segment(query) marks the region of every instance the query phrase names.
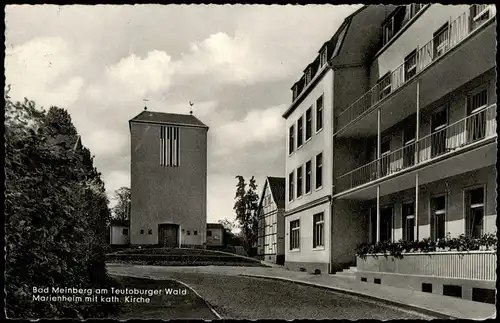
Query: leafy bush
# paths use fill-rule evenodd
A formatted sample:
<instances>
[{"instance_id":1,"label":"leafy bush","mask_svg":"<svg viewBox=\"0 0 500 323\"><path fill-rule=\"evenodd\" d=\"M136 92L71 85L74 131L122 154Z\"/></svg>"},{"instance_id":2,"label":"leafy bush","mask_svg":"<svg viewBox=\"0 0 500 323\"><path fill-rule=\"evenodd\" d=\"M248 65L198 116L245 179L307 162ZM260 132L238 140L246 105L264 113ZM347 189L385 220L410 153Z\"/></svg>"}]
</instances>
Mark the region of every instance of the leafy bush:
<instances>
[{"instance_id":1,"label":"leafy bush","mask_svg":"<svg viewBox=\"0 0 500 323\"><path fill-rule=\"evenodd\" d=\"M356 249L356 255L365 260L367 255L371 255L377 258L377 254L382 254L386 257L389 255L402 260L404 253L419 252L428 253L438 251L452 251L465 252L477 250L492 250L496 249L497 243L497 236L493 233L488 233L479 238L471 238L463 234L458 237L451 238L449 234L443 239L436 241L429 238L425 238L420 241L404 241L400 240L396 242L383 241L372 244L363 243L358 245Z\"/></svg>"},{"instance_id":2,"label":"leafy bush","mask_svg":"<svg viewBox=\"0 0 500 323\"><path fill-rule=\"evenodd\" d=\"M65 110L53 107L48 112L36 110L34 102L26 100L22 103L12 103L7 93L5 100L5 239L6 265L5 269L6 313L9 318L37 319L42 318L75 318L104 317L112 308L111 304L93 304L60 302L56 303L36 302L32 300L32 287L64 287L105 288L112 283L106 274L105 262L107 227L110 214L103 182L93 164L93 159L89 150L78 145L78 135L69 115Z\"/></svg>"}]
</instances>

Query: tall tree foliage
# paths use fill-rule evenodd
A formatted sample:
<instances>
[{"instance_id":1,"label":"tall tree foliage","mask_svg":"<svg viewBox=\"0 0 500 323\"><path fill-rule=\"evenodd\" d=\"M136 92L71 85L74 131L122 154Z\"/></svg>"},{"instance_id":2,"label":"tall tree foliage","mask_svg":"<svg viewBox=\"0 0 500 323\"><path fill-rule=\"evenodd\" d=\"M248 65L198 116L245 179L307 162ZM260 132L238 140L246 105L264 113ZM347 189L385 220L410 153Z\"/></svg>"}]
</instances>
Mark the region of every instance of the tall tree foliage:
<instances>
[{"instance_id":1,"label":"tall tree foliage","mask_svg":"<svg viewBox=\"0 0 500 323\"><path fill-rule=\"evenodd\" d=\"M243 176L235 176L238 181L236 188L235 202L234 209L236 213L236 220L238 221L241 232L245 242L245 247L249 255L253 255L255 250L254 246L257 241L258 235L258 214L257 216L258 202L259 198L257 192L257 186L255 178L252 176L247 187L246 181Z\"/></svg>"},{"instance_id":2,"label":"tall tree foliage","mask_svg":"<svg viewBox=\"0 0 500 323\"><path fill-rule=\"evenodd\" d=\"M129 218L130 213L131 197L131 192L130 188L126 187L121 187L115 191L115 198L118 202L113 208L113 214L115 219L125 220Z\"/></svg>"},{"instance_id":3,"label":"tall tree foliage","mask_svg":"<svg viewBox=\"0 0 500 323\"><path fill-rule=\"evenodd\" d=\"M80 318L106 316L107 309L96 304L63 302L53 303L33 301L32 287L106 287L109 282L106 275L105 262L107 227L110 215L103 182L93 164L93 159L88 149L74 150L78 135L69 115L65 110L53 107L47 112L36 109L34 101L15 102L10 101L7 90L5 98L5 223L6 265L5 269L6 315L12 318L48 318L65 317Z\"/></svg>"}]
</instances>

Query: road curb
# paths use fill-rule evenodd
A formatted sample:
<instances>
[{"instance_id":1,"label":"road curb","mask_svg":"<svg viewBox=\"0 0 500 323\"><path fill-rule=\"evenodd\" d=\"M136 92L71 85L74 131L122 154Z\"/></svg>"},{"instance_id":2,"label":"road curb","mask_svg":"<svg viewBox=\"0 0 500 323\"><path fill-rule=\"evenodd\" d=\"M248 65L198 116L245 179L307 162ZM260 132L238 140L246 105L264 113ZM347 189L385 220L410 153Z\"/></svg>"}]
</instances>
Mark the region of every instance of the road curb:
<instances>
[{"instance_id":1,"label":"road curb","mask_svg":"<svg viewBox=\"0 0 500 323\"><path fill-rule=\"evenodd\" d=\"M213 314L220 320L222 319L221 315L217 312L209 302L205 299L193 288L187 284L179 280L170 278L172 280L183 285L187 288L191 290L196 295L201 299L202 299Z\"/></svg>"},{"instance_id":2,"label":"road curb","mask_svg":"<svg viewBox=\"0 0 500 323\"><path fill-rule=\"evenodd\" d=\"M170 278L162 278L151 276L144 276L129 274L108 273L109 275L114 276L128 277L140 279L159 280L169 280L174 281L184 286L189 289L198 297L203 301L212 313L216 316L218 320L222 320L222 318L220 314L216 311L210 303L206 300L193 288L187 284L183 282L176 279ZM206 320L206 319L203 321L212 321L210 320Z\"/></svg>"},{"instance_id":3,"label":"road curb","mask_svg":"<svg viewBox=\"0 0 500 323\"><path fill-rule=\"evenodd\" d=\"M399 302L391 300L352 290L349 290L337 287L328 286L310 282L295 280L283 277L270 276L250 274L239 274L239 276L248 277L261 278L265 279L285 281L295 283L301 285L312 286L337 292L347 294L353 296L362 297L376 301L383 302L393 306L410 310L423 314L436 317L438 319L461 319L454 316L431 310L414 305Z\"/></svg>"}]
</instances>

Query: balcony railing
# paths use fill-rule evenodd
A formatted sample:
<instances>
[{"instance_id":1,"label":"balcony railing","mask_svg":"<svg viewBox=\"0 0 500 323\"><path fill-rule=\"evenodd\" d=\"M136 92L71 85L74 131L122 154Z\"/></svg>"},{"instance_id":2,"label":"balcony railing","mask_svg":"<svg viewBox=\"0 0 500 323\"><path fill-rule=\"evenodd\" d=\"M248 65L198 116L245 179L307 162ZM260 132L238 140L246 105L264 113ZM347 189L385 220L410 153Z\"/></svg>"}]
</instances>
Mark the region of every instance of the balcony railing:
<instances>
[{"instance_id":1,"label":"balcony railing","mask_svg":"<svg viewBox=\"0 0 500 323\"><path fill-rule=\"evenodd\" d=\"M372 88L339 114L337 118L337 128L340 131L346 127L356 119L368 111L374 106L397 89L410 80L426 68L434 61L446 53L451 49L457 45L469 35L480 27L496 14L496 9L494 5L471 5L469 9L452 21L444 28L431 40L422 47L417 49L415 55L407 58L403 63L381 80Z\"/></svg>"},{"instance_id":2,"label":"balcony railing","mask_svg":"<svg viewBox=\"0 0 500 323\"><path fill-rule=\"evenodd\" d=\"M388 153L373 161L343 175L337 178L336 183L336 189L337 193L359 186L401 171L418 164L431 160L451 151L470 145L482 139L488 138L496 135L496 103L456 122L402 147L394 151Z\"/></svg>"}]
</instances>

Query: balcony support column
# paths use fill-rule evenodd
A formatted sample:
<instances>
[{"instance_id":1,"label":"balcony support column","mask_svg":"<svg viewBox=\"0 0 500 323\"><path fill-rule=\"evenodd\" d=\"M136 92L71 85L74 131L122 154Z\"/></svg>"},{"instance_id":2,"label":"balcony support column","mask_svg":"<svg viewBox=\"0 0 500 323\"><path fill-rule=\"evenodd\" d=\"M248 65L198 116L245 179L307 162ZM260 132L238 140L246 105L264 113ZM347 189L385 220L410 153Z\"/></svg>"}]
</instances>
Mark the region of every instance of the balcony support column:
<instances>
[{"instance_id":1,"label":"balcony support column","mask_svg":"<svg viewBox=\"0 0 500 323\"><path fill-rule=\"evenodd\" d=\"M416 85L416 123L415 144L415 152L416 154L415 159L415 163L418 164L419 162L419 153L420 155L419 148L419 139L420 121L420 117L419 92L419 84L420 80L417 80Z\"/></svg>"},{"instance_id":2,"label":"balcony support column","mask_svg":"<svg viewBox=\"0 0 500 323\"><path fill-rule=\"evenodd\" d=\"M376 242L379 242L380 240L380 185L377 185L377 189L376 208L377 214L376 223Z\"/></svg>"},{"instance_id":3,"label":"balcony support column","mask_svg":"<svg viewBox=\"0 0 500 323\"><path fill-rule=\"evenodd\" d=\"M376 161L377 169L377 178L379 178L381 174L380 160L381 140L381 135L380 131L381 117L381 113L380 109L381 108L377 109L377 156L376 154L377 162Z\"/></svg>"},{"instance_id":4,"label":"balcony support column","mask_svg":"<svg viewBox=\"0 0 500 323\"><path fill-rule=\"evenodd\" d=\"M415 240L418 241L419 241L419 172L417 171L415 175L415 211L414 209L415 215L415 229L416 231L415 236Z\"/></svg>"}]
</instances>

